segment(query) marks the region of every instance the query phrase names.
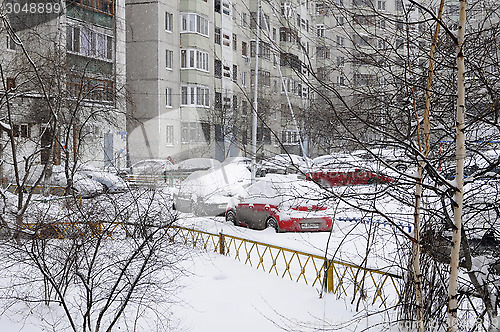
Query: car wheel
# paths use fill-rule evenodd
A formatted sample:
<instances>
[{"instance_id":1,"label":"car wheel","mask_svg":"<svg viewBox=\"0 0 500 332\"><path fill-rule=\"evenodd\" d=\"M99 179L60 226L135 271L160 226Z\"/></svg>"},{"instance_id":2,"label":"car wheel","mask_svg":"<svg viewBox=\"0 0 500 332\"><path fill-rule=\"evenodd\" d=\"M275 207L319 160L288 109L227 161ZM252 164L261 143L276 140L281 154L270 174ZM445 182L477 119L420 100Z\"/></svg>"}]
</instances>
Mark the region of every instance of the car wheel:
<instances>
[{"instance_id":1,"label":"car wheel","mask_svg":"<svg viewBox=\"0 0 500 332\"><path fill-rule=\"evenodd\" d=\"M266 221L266 228L270 228L269 227L273 228L276 232L280 232L279 226L277 220L273 217L269 217Z\"/></svg>"},{"instance_id":2,"label":"car wheel","mask_svg":"<svg viewBox=\"0 0 500 332\"><path fill-rule=\"evenodd\" d=\"M231 223L237 226L240 224L237 221L235 212L233 210L229 210L228 212L227 210L225 217L226 221Z\"/></svg>"}]
</instances>

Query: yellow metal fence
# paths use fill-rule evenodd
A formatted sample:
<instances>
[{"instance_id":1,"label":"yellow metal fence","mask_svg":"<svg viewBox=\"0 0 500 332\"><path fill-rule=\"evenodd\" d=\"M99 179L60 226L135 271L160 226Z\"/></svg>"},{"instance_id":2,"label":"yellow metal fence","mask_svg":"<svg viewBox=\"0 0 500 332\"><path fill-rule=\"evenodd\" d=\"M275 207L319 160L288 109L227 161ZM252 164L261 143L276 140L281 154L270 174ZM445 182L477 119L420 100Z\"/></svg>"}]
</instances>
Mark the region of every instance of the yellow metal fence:
<instances>
[{"instance_id":1,"label":"yellow metal fence","mask_svg":"<svg viewBox=\"0 0 500 332\"><path fill-rule=\"evenodd\" d=\"M191 228L176 226L164 227L170 241L202 250L216 252L233 258L257 269L293 281L320 288L335 294L339 297L352 300L361 299L379 307L395 307L400 303L402 295L401 290L401 277L395 274L367 268L348 263L330 259L317 255L226 234L216 234ZM25 224L25 228L31 230L36 237L43 238L72 238L80 236L94 236L98 234L111 238L125 234L129 236L137 236L141 229L135 224L131 224L115 222L87 223L56 222L49 224Z\"/></svg>"}]
</instances>

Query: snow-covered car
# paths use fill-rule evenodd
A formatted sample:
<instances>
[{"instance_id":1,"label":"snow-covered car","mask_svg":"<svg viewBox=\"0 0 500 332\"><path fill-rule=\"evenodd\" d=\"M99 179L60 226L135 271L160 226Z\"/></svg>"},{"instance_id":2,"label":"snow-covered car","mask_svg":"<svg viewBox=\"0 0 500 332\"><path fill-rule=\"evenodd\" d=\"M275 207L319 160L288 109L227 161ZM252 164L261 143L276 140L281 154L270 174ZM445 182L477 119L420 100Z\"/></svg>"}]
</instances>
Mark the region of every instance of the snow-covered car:
<instances>
[{"instance_id":1,"label":"snow-covered car","mask_svg":"<svg viewBox=\"0 0 500 332\"><path fill-rule=\"evenodd\" d=\"M301 156L296 155L292 154L279 154L264 160L259 163L257 167L257 176L263 177L267 174L290 174L303 172L307 172L312 165L312 161Z\"/></svg>"},{"instance_id":2,"label":"snow-covered car","mask_svg":"<svg viewBox=\"0 0 500 332\"><path fill-rule=\"evenodd\" d=\"M105 188L103 184L89 177L84 173L80 171L75 171L72 178L73 182L72 187L76 195L84 197L94 197L105 192ZM50 184L54 186L58 186L64 188L67 186L67 180L63 166L54 166L52 176L50 180Z\"/></svg>"},{"instance_id":3,"label":"snow-covered car","mask_svg":"<svg viewBox=\"0 0 500 332\"><path fill-rule=\"evenodd\" d=\"M362 185L380 183L387 183L394 182L393 178L379 171L372 169L369 164L361 158L348 154L337 153L339 154L321 156L313 159L313 166L310 172L308 172L306 178L322 184L322 185L333 186L356 185Z\"/></svg>"},{"instance_id":4,"label":"snow-covered car","mask_svg":"<svg viewBox=\"0 0 500 332\"><path fill-rule=\"evenodd\" d=\"M238 156L236 157L229 157L225 159L222 163L222 165L234 164L243 165L247 167L247 169L251 170L252 159L251 161L251 159L247 157Z\"/></svg>"},{"instance_id":5,"label":"snow-covered car","mask_svg":"<svg viewBox=\"0 0 500 332\"><path fill-rule=\"evenodd\" d=\"M104 186L104 190L108 193L112 193L125 192L128 187L126 182L122 178L115 174L105 171L94 168L92 167L86 166L81 168L80 172L85 175L91 179L100 183Z\"/></svg>"},{"instance_id":6,"label":"snow-covered car","mask_svg":"<svg viewBox=\"0 0 500 332\"><path fill-rule=\"evenodd\" d=\"M164 175L166 171L170 170L173 166L172 162L168 160L160 159L148 159L142 160L137 162L130 167L130 173L136 175Z\"/></svg>"},{"instance_id":7,"label":"snow-covered car","mask_svg":"<svg viewBox=\"0 0 500 332\"><path fill-rule=\"evenodd\" d=\"M244 165L230 164L223 165L215 169L194 172L187 177L180 185L179 191L173 194L174 204L175 209L182 212L191 212L197 215L212 215L210 216L224 215L227 208L228 204L232 202L233 197L241 196L245 194L244 188L250 184L251 178L251 173Z\"/></svg>"},{"instance_id":8,"label":"snow-covered car","mask_svg":"<svg viewBox=\"0 0 500 332\"><path fill-rule=\"evenodd\" d=\"M207 170L212 169L222 164L217 160L209 158L190 158L175 164L171 168L172 171L187 172L193 172L203 170Z\"/></svg>"},{"instance_id":9,"label":"snow-covered car","mask_svg":"<svg viewBox=\"0 0 500 332\"><path fill-rule=\"evenodd\" d=\"M246 195L232 204L226 211L226 221L233 223L238 226L244 226L254 229L261 230L271 226L278 232L291 231L295 232L314 231L331 231L333 224L331 214L326 205L327 197L322 189L315 183L299 179L297 175L289 175L285 176L270 174L250 186L246 190Z\"/></svg>"}]
</instances>

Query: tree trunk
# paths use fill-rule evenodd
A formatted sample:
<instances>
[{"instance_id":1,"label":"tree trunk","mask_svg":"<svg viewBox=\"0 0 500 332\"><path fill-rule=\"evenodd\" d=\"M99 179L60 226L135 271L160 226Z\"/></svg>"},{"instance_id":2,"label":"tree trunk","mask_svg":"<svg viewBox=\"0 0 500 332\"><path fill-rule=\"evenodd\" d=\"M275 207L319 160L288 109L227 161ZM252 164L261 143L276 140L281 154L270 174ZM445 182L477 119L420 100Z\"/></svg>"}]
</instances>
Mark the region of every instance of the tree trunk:
<instances>
[{"instance_id":1,"label":"tree trunk","mask_svg":"<svg viewBox=\"0 0 500 332\"><path fill-rule=\"evenodd\" d=\"M453 332L457 331L457 316L458 304L457 297L460 245L461 239L462 217L463 193L463 181L465 150L465 128L464 124L465 120L465 77L464 54L462 49L465 36L466 10L466 0L460 0L460 7L457 44L458 90L456 125L456 191L454 197L453 207L454 213L454 223L452 239L452 245L450 269L449 294L448 317L448 332Z\"/></svg>"}]
</instances>

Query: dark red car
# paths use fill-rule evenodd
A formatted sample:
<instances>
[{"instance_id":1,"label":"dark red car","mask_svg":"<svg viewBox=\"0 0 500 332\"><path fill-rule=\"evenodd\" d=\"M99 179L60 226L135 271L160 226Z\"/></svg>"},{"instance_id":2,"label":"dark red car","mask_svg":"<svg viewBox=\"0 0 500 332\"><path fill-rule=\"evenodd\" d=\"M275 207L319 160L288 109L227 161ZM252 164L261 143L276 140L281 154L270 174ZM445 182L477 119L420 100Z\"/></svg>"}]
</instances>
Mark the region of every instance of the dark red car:
<instances>
[{"instance_id":1,"label":"dark red car","mask_svg":"<svg viewBox=\"0 0 500 332\"><path fill-rule=\"evenodd\" d=\"M331 231L333 224L331 213L324 204L327 198L321 194L321 188L310 181L299 180L296 175L283 176L277 175L269 175L247 188L247 195L226 210L226 220L237 225L261 230L271 226L278 232L290 231L294 232L313 231Z\"/></svg>"},{"instance_id":2,"label":"dark red car","mask_svg":"<svg viewBox=\"0 0 500 332\"><path fill-rule=\"evenodd\" d=\"M351 169L349 170L341 170L337 171L333 170L309 172L306 177L308 180L312 180L319 183L331 186L358 185L362 185L380 183L380 184L394 182L394 178L368 170L360 169Z\"/></svg>"}]
</instances>

